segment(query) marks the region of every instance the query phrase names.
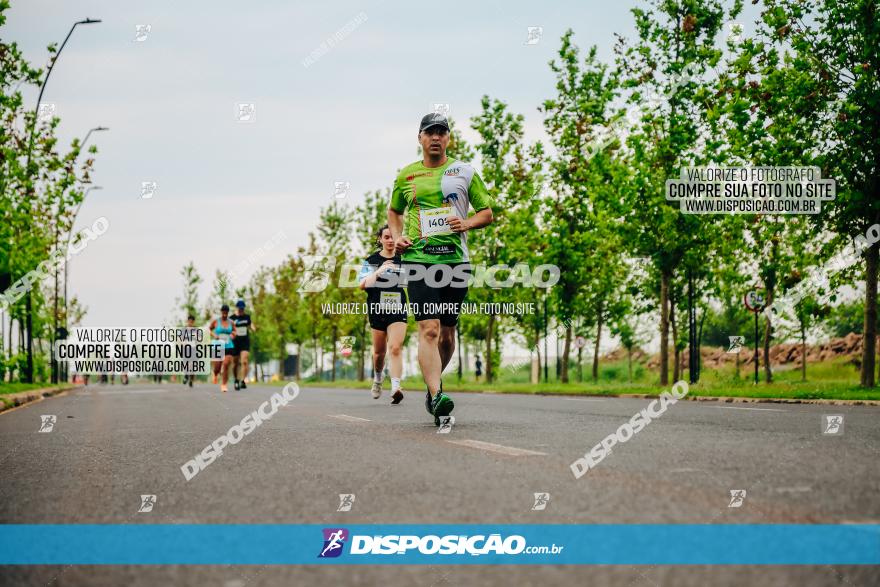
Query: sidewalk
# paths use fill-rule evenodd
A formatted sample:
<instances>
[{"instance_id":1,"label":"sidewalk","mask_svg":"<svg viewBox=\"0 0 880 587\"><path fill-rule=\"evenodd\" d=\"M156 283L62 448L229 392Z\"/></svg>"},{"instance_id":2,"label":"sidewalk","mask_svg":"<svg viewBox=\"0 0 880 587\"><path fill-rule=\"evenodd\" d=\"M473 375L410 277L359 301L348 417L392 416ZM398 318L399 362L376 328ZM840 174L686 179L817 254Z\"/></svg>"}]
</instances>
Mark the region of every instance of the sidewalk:
<instances>
[{"instance_id":1,"label":"sidewalk","mask_svg":"<svg viewBox=\"0 0 880 587\"><path fill-rule=\"evenodd\" d=\"M45 398L54 396L79 386L72 384L60 384L60 385L14 393L0 395L0 412L10 409Z\"/></svg>"}]
</instances>

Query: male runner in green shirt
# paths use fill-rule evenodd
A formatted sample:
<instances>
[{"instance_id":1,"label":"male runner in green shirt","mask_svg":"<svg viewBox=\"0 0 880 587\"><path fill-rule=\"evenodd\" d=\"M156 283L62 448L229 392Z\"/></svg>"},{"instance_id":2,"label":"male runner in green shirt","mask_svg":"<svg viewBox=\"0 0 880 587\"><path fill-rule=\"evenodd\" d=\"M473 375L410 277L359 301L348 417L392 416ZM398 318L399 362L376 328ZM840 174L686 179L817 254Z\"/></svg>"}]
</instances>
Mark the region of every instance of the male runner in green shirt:
<instances>
[{"instance_id":1,"label":"male runner in green shirt","mask_svg":"<svg viewBox=\"0 0 880 587\"><path fill-rule=\"evenodd\" d=\"M460 306L467 292L467 279L470 269L470 259L467 244L467 231L489 225L493 220L490 198L483 182L470 163L448 159L446 153L450 130L446 117L437 112L422 117L418 135L424 158L403 168L395 179L388 215L388 221L397 251L401 253L402 271L407 276L407 292L419 329L418 359L427 388L426 409L434 416L435 426L440 424L439 418L450 414L455 404L442 390L441 375L453 355L455 347L455 334ZM474 208L475 215L468 217L469 206ZM453 279L453 275L465 276L465 280Z\"/></svg>"}]
</instances>

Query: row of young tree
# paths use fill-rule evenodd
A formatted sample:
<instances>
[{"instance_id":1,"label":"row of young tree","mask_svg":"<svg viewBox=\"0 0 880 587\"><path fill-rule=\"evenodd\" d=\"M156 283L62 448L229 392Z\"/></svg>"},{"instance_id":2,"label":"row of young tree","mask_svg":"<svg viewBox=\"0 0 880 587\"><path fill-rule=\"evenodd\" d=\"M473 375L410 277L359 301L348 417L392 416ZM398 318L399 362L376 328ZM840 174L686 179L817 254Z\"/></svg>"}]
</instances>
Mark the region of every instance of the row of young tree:
<instances>
[{"instance_id":1,"label":"row of young tree","mask_svg":"<svg viewBox=\"0 0 880 587\"><path fill-rule=\"evenodd\" d=\"M85 311L74 296L67 297L62 275L67 266L52 258L53 252L66 251L69 245L76 247L82 236L72 232L79 207L90 186L96 147L85 148L86 128L82 139L75 139L66 147L59 143L55 133L60 119L25 102L22 90L37 91L45 81L58 55L58 47L54 44L48 47L49 60L46 69L33 68L24 58L17 44L0 39L0 152L2 156L0 173L0 294L4 294L0 302L0 381L16 378L23 381L44 380L49 377L50 346L59 328L79 322ZM0 28L5 24L9 0L0 0Z\"/></svg>"},{"instance_id":2,"label":"row of young tree","mask_svg":"<svg viewBox=\"0 0 880 587\"><path fill-rule=\"evenodd\" d=\"M469 121L479 140L468 146L454 127L449 156L476 161L494 201L495 223L469 236L474 260L484 264L554 264L562 269L560 282L552 288L471 289L468 302L534 302L537 313L517 315L464 315L461 336L484 345L487 377L497 374L502 342L515 335L526 348L540 348L550 326L563 329L562 380L567 380L574 335L583 335L593 343L595 377L600 342L613 334L626 346L638 345L636 324L640 316L656 316L661 357L659 383L678 377L689 321L682 320L689 297L704 316L712 306L735 307L745 290L760 285L769 303L787 293L852 239L880 221L878 190L880 30L876 0L766 0L752 33L728 36L726 27L741 15L742 1L653 0L632 11L636 34L631 40L618 35L612 60L601 62L595 47L579 50L572 30L562 36L557 56L549 64L557 79L555 91L538 108L552 145L524 140L524 118L493 97L483 97L480 113ZM65 236L87 189L93 157L82 158L82 140L62 153L53 134L57 119L42 124L22 105L21 85L37 85L41 72L29 67L14 44L0 43L3 151L0 277L11 284L39 265ZM232 292L227 278L220 276L213 296L226 302L244 292L262 325L258 351L279 358L289 343L336 354L342 336L354 336L362 357L367 345L366 317L323 314L321 303L364 301L360 290L330 286L319 294L299 291L308 256L336 257L337 268L374 249L373 232L383 223L390 193L379 190L354 209L335 202L323 210L315 233L283 265L259 270L241 292ZM683 214L664 198L664 184L685 166L706 165L812 165L837 181L837 197L812 216L735 215L701 216ZM844 284L862 282L864 290L864 340L860 383L875 385L878 244L866 248L858 263L836 274L797 306L800 326L809 326ZM10 349L27 347L34 337L43 364L59 311L52 285L42 281L8 309L4 357L22 377L22 353L10 356ZM771 318L762 319L765 380L773 379L767 358L772 341L788 336ZM59 323L75 323L76 304L64 304L69 313ZM22 338L17 345L10 339L14 330Z\"/></svg>"},{"instance_id":3,"label":"row of young tree","mask_svg":"<svg viewBox=\"0 0 880 587\"><path fill-rule=\"evenodd\" d=\"M612 63L598 60L596 46L581 51L571 30L563 35L557 55L549 64L557 79L555 93L539 106L552 146L524 141L524 116L512 112L498 99L483 96L480 113L469 121L479 140L469 146L454 125L448 156L477 162L494 202L495 223L468 236L473 260L484 265L553 264L561 268L561 279L553 288L471 288L468 302L525 302L539 310L529 315L462 315L460 336L483 346L488 380L498 373L501 343L513 335L525 348L540 349L549 325L562 330L561 380L568 381L574 336L584 336L593 344L593 378L597 377L599 345L604 338L615 335L628 350L643 341L637 335L640 316L655 316L660 344L660 384L679 378L689 328L696 328L707 314L730 315L731 335L740 334L742 294L760 286L769 304L787 293L855 238L880 220L878 191L880 30L876 2L865 0L767 0L750 36L726 27L742 13L741 1L656 0L634 10L636 38L617 37ZM375 250L374 231L385 222L389 190L367 193L363 204L353 208L335 202L324 208L310 241L280 266L259 271L248 286L263 324L261 349L280 357L286 342L333 355L333 366L341 337L354 336L361 377L368 338L365 315L324 315L321 304L364 301L361 290L336 287L339 267ZM759 166L818 166L823 176L836 178L837 196L816 215L686 215L664 199L665 180L678 177L681 168L698 165ZM761 332L765 381L772 381L769 353L772 341L801 336L834 305L840 287L857 282L864 290L862 386L874 386L878 244L869 246L857 263L825 280L797 305L795 326L787 329L772 317L762 317ZM334 258L337 270L322 293L302 292L302 278L313 255ZM701 319L684 321L689 295Z\"/></svg>"}]
</instances>

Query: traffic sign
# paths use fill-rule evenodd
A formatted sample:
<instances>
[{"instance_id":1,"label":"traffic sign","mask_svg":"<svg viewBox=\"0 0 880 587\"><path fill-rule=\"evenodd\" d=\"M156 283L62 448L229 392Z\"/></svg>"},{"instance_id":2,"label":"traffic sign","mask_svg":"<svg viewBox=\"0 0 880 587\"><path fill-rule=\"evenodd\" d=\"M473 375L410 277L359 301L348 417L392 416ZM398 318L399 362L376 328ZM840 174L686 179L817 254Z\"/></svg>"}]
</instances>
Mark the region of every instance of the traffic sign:
<instances>
[{"instance_id":1,"label":"traffic sign","mask_svg":"<svg viewBox=\"0 0 880 587\"><path fill-rule=\"evenodd\" d=\"M749 311L757 313L764 309L766 302L763 293L758 290L751 290L744 295L744 303Z\"/></svg>"},{"instance_id":2,"label":"traffic sign","mask_svg":"<svg viewBox=\"0 0 880 587\"><path fill-rule=\"evenodd\" d=\"M754 289L746 293L744 297L744 303L748 310L754 313L755 317L755 347L754 352L755 372L754 376L756 385L758 384L759 354L758 356L759 336L759 322L758 324L759 313L764 309L766 302L764 295L760 290Z\"/></svg>"}]
</instances>

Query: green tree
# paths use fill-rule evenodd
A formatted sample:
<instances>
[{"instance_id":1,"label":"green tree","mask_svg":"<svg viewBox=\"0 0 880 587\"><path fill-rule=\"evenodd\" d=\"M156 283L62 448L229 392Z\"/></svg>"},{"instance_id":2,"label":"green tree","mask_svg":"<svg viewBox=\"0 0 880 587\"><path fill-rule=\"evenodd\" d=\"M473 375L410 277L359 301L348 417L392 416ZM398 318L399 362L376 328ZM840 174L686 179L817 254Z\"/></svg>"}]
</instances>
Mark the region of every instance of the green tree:
<instances>
[{"instance_id":1,"label":"green tree","mask_svg":"<svg viewBox=\"0 0 880 587\"><path fill-rule=\"evenodd\" d=\"M183 289L182 296L176 300L182 315L181 319L184 323L187 316L191 315L198 318L198 289L202 279L198 273L194 263L191 261L181 269L180 273L183 280Z\"/></svg>"},{"instance_id":2,"label":"green tree","mask_svg":"<svg viewBox=\"0 0 880 587\"><path fill-rule=\"evenodd\" d=\"M354 215L357 220L357 234L362 253L366 256L377 250L376 231L387 223L387 212L391 194L390 188L386 188L384 192L379 189L365 194L364 202L356 207Z\"/></svg>"},{"instance_id":3,"label":"green tree","mask_svg":"<svg viewBox=\"0 0 880 587\"><path fill-rule=\"evenodd\" d=\"M768 0L759 25L762 84L768 103L777 102L780 108L794 117L793 123L809 135L824 176L835 177L837 186L836 200L823 204L822 222L844 238L864 235L867 229L880 221L880 132L880 70L880 17L876 0ZM861 365L861 386L875 386L878 258L878 243L873 243L864 251L865 309L864 323L865 341ZM793 82L771 72L772 68L800 73Z\"/></svg>"},{"instance_id":4,"label":"green tree","mask_svg":"<svg viewBox=\"0 0 880 587\"><path fill-rule=\"evenodd\" d=\"M480 113L472 119L472 128L480 134L480 141L475 147L481 158L483 179L492 202L494 222L479 230L468 233L468 245L473 251L473 257L490 269L497 265L512 266L519 262L528 262L529 257L522 256L525 252L522 247L508 248L517 235L511 224L514 218L521 224L527 220L523 215L524 211L535 208L529 204L534 195L526 192L532 185L528 170L524 170L523 116L509 112L506 103L483 96ZM485 320L486 382L495 380L500 361L500 340L505 328L505 322L491 310ZM510 288L493 287L491 283L478 283L467 298L472 302L489 304L509 300ZM499 271L494 274L495 283L512 282L510 271Z\"/></svg>"},{"instance_id":5,"label":"green tree","mask_svg":"<svg viewBox=\"0 0 880 587\"><path fill-rule=\"evenodd\" d=\"M659 290L656 294L660 312L660 384L668 384L668 358L670 315L670 292L676 272L693 266L715 239L707 238L710 220L681 213L665 200L665 180L679 176L682 167L704 163L715 154L708 151L703 137L710 136L708 130L706 100L711 95L709 71L719 63L722 54L715 40L725 21L734 18L740 9L738 2L727 12L718 1L703 2L695 0L653 0L646 9L633 9L638 40L633 44L623 42L617 49L617 60L624 86L629 90L628 101L633 122L620 155L630 170L629 180L621 187L626 205L626 238L634 257L650 258L659 276Z\"/></svg>"},{"instance_id":6,"label":"green tree","mask_svg":"<svg viewBox=\"0 0 880 587\"><path fill-rule=\"evenodd\" d=\"M615 166L608 153L592 148L598 138L598 130L612 122L612 101L617 97L618 83L616 72L598 61L596 47L591 47L582 63L578 47L572 42L573 32L569 29L562 38L557 60L550 61L550 66L557 78L555 97L544 101L540 110L545 113L544 125L551 137L558 155L550 163L550 181L554 196L548 199L545 214L547 229L553 236L547 250L547 258L560 268L560 281L552 291L556 320L566 325L560 380L567 383L573 328L578 316L584 317L589 325L595 325L594 378L598 371L598 351L603 327L612 309L611 294L624 277L617 220L621 215L616 195L610 187Z\"/></svg>"},{"instance_id":7,"label":"green tree","mask_svg":"<svg viewBox=\"0 0 880 587\"><path fill-rule=\"evenodd\" d=\"M844 337L851 333L859 334L863 334L864 322L864 299L856 299L842 302L829 308L829 312L822 324L823 329L827 336L836 337Z\"/></svg>"},{"instance_id":8,"label":"green tree","mask_svg":"<svg viewBox=\"0 0 880 587\"><path fill-rule=\"evenodd\" d=\"M644 333L639 330L639 318L645 311L632 289L623 291L619 299L621 307L610 324L611 335L619 337L620 344L627 352L628 380L631 384L633 378L632 359L633 351L648 340Z\"/></svg>"},{"instance_id":9,"label":"green tree","mask_svg":"<svg viewBox=\"0 0 880 587\"><path fill-rule=\"evenodd\" d=\"M49 329L49 339L54 339L54 333L49 328L56 320L57 309L47 313L49 296L45 295L32 271L39 267L43 274L57 272L49 255L55 249L64 253L60 237L69 230L72 220L72 210L76 209L83 196L83 184L88 182L94 160L90 156L83 164L77 164L82 147L78 139L73 141L68 151L61 153L55 133L59 120L56 116L46 121L37 120L37 113L25 107L21 91L22 87L39 87L43 71L31 68L16 44L0 40L0 146L2 150L2 165L0 173L0 218L0 282L4 287L20 285L24 297L9 300L10 330L13 322L17 322L19 332L24 332L25 368L17 374L24 381L33 381L32 367L34 363L32 339L44 339ZM10 2L0 0L0 30L5 23ZM56 57L57 48L52 44L48 48L51 60ZM57 308L57 287L52 296L52 307Z\"/></svg>"},{"instance_id":10,"label":"green tree","mask_svg":"<svg viewBox=\"0 0 880 587\"><path fill-rule=\"evenodd\" d=\"M356 259L351 257L350 253L353 244L351 236L354 219L352 211L348 207L333 201L329 206L322 209L317 229L321 239L323 253L332 260L335 268L328 286L321 294L322 303L355 303L361 300L361 293L359 289L350 286L340 287L341 278L350 276L345 274L357 268ZM363 323L361 317L355 314L333 315L327 322L326 341L329 345L332 359L331 382L336 380L337 353L341 336L347 336Z\"/></svg>"},{"instance_id":11,"label":"green tree","mask_svg":"<svg viewBox=\"0 0 880 587\"><path fill-rule=\"evenodd\" d=\"M287 356L286 343L290 342L297 346L298 363L295 376L298 381L303 371L317 364L317 351L310 361L305 350L305 343L312 340L313 319L321 317L317 303L321 300L317 295L300 292L304 272L304 251L301 247L296 256L292 255L271 272L272 286L268 294L266 325L260 325L261 332L267 327L272 329L272 348L276 358L282 360Z\"/></svg>"},{"instance_id":12,"label":"green tree","mask_svg":"<svg viewBox=\"0 0 880 587\"><path fill-rule=\"evenodd\" d=\"M233 287L228 273L217 268L215 275L210 295L202 312L203 317L206 322L210 322L214 318L220 315L220 309L223 304L229 305L233 294Z\"/></svg>"}]
</instances>

